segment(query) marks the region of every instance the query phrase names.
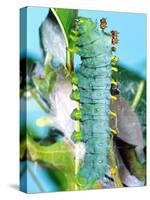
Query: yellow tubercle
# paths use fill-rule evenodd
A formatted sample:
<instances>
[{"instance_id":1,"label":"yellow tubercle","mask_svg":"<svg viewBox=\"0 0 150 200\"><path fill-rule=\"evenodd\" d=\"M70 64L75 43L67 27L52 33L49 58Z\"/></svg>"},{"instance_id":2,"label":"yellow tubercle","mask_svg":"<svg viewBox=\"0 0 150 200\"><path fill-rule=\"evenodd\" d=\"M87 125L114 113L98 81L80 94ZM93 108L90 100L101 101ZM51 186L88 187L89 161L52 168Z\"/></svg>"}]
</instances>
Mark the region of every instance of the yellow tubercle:
<instances>
[{"instance_id":1,"label":"yellow tubercle","mask_svg":"<svg viewBox=\"0 0 150 200\"><path fill-rule=\"evenodd\" d=\"M111 96L112 100L117 100L117 97L115 96Z\"/></svg>"},{"instance_id":2,"label":"yellow tubercle","mask_svg":"<svg viewBox=\"0 0 150 200\"><path fill-rule=\"evenodd\" d=\"M68 51L72 53L74 53L78 52L79 48L75 46L71 48L67 48L67 52Z\"/></svg>"},{"instance_id":3,"label":"yellow tubercle","mask_svg":"<svg viewBox=\"0 0 150 200\"><path fill-rule=\"evenodd\" d=\"M112 71L117 72L118 72L118 68L114 67L112 67Z\"/></svg>"},{"instance_id":4,"label":"yellow tubercle","mask_svg":"<svg viewBox=\"0 0 150 200\"><path fill-rule=\"evenodd\" d=\"M115 66L117 61L120 59L118 57L113 55L112 57L112 61L111 62L112 66Z\"/></svg>"},{"instance_id":5,"label":"yellow tubercle","mask_svg":"<svg viewBox=\"0 0 150 200\"><path fill-rule=\"evenodd\" d=\"M113 79L112 80L112 84L116 85L117 87L118 83Z\"/></svg>"},{"instance_id":6,"label":"yellow tubercle","mask_svg":"<svg viewBox=\"0 0 150 200\"><path fill-rule=\"evenodd\" d=\"M118 134L117 130L113 129L111 129L112 134L116 134L114 135Z\"/></svg>"},{"instance_id":7,"label":"yellow tubercle","mask_svg":"<svg viewBox=\"0 0 150 200\"><path fill-rule=\"evenodd\" d=\"M116 56L112 55L112 61L116 61L116 62L120 59Z\"/></svg>"},{"instance_id":8,"label":"yellow tubercle","mask_svg":"<svg viewBox=\"0 0 150 200\"><path fill-rule=\"evenodd\" d=\"M115 60L114 62L113 60L111 63L112 66L115 66L116 64Z\"/></svg>"},{"instance_id":9,"label":"yellow tubercle","mask_svg":"<svg viewBox=\"0 0 150 200\"><path fill-rule=\"evenodd\" d=\"M70 35L70 39L75 42L77 41L78 37L74 35Z\"/></svg>"},{"instance_id":10,"label":"yellow tubercle","mask_svg":"<svg viewBox=\"0 0 150 200\"><path fill-rule=\"evenodd\" d=\"M72 28L71 33L72 33L77 36L78 35L78 31L77 30L73 30Z\"/></svg>"},{"instance_id":11,"label":"yellow tubercle","mask_svg":"<svg viewBox=\"0 0 150 200\"><path fill-rule=\"evenodd\" d=\"M111 112L111 114L113 117L117 117L117 113L115 112Z\"/></svg>"},{"instance_id":12,"label":"yellow tubercle","mask_svg":"<svg viewBox=\"0 0 150 200\"><path fill-rule=\"evenodd\" d=\"M117 171L117 166L113 167L110 167L110 173L113 175L115 175Z\"/></svg>"}]
</instances>

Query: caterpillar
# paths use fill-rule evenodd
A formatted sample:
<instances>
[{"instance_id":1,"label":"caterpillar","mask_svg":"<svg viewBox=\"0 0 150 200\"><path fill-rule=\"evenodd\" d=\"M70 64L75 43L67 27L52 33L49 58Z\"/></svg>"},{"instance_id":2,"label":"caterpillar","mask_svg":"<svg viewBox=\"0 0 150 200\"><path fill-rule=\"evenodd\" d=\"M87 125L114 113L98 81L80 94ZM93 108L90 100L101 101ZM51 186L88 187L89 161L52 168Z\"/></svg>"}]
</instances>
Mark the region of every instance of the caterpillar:
<instances>
[{"instance_id":1,"label":"caterpillar","mask_svg":"<svg viewBox=\"0 0 150 200\"><path fill-rule=\"evenodd\" d=\"M77 178L80 185L89 185L93 183L97 180L103 179L107 170L108 166L108 157L109 141L111 133L117 134L117 130L110 129L109 122L111 116L116 117L116 113L110 110L110 103L111 99L116 100L119 93L116 80L112 79L112 71L117 72L118 70L115 66L118 59L117 57L112 55L112 51L117 49L112 45L116 45L118 41L117 37L118 33L114 31L107 33L103 30L107 27L107 23L105 18L100 19L100 29L97 28L97 24L89 18L82 17L78 17L75 21L75 25L74 29L72 29L70 38L74 43L74 47L69 50L77 54L81 57L81 65L78 70L74 70L71 76L72 82L75 86L73 90L70 98L78 102L77 108L72 112L71 117L75 120L77 120L78 126L72 135L72 140L76 142L80 141L85 143L86 151L84 159L81 164L80 169L77 175Z\"/></svg>"}]
</instances>

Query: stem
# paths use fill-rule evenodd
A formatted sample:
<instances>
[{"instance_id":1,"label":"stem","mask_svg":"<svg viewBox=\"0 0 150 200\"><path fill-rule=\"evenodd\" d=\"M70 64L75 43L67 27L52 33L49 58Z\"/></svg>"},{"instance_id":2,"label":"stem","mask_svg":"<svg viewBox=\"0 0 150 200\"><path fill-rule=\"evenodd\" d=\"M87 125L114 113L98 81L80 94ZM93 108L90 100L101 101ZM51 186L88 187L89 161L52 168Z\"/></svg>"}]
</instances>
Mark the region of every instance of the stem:
<instances>
[{"instance_id":1,"label":"stem","mask_svg":"<svg viewBox=\"0 0 150 200\"><path fill-rule=\"evenodd\" d=\"M136 95L134 98L133 102L131 107L134 112L140 100L144 89L145 83L144 79L143 81L142 79L138 87Z\"/></svg>"},{"instance_id":2,"label":"stem","mask_svg":"<svg viewBox=\"0 0 150 200\"><path fill-rule=\"evenodd\" d=\"M34 99L39 105L46 113L49 113L49 110L40 99L37 94L35 90L31 89L28 89L28 90L31 94Z\"/></svg>"},{"instance_id":3,"label":"stem","mask_svg":"<svg viewBox=\"0 0 150 200\"><path fill-rule=\"evenodd\" d=\"M64 36L65 41L66 45L66 67L67 65L66 69L70 71L72 70L71 65L70 57L70 53L68 49L69 48L69 44L67 36L65 30L61 21L58 15L57 14L57 13L54 8L51 8L52 11L57 20L61 30Z\"/></svg>"},{"instance_id":4,"label":"stem","mask_svg":"<svg viewBox=\"0 0 150 200\"><path fill-rule=\"evenodd\" d=\"M113 135L110 142L110 144L109 157L111 173L114 180L115 186L119 188L123 187L123 186L119 173L117 165L116 156L115 152L113 151L115 151L113 140Z\"/></svg>"},{"instance_id":5,"label":"stem","mask_svg":"<svg viewBox=\"0 0 150 200\"><path fill-rule=\"evenodd\" d=\"M44 66L50 63L51 59L52 61L52 56L50 52L47 52L45 58L44 62Z\"/></svg>"},{"instance_id":6,"label":"stem","mask_svg":"<svg viewBox=\"0 0 150 200\"><path fill-rule=\"evenodd\" d=\"M79 153L78 144L76 144L75 149L76 147L75 152L75 177L77 175L79 170L80 164L80 160ZM78 185L75 181L75 190L76 190L80 189L78 187Z\"/></svg>"},{"instance_id":7,"label":"stem","mask_svg":"<svg viewBox=\"0 0 150 200\"><path fill-rule=\"evenodd\" d=\"M76 148L75 151L75 177L77 175L80 167L80 152L78 144L78 142L75 147ZM76 131L79 132L80 132L81 128L80 123L80 121L76 121ZM80 109L80 103L78 102L75 104L78 106L76 106L79 111ZM80 189L78 187L78 185L79 184L75 183L75 190L76 190ZM77 87L76 85L73 85L73 86L74 91Z\"/></svg>"},{"instance_id":8,"label":"stem","mask_svg":"<svg viewBox=\"0 0 150 200\"><path fill-rule=\"evenodd\" d=\"M79 156L80 152L79 149L76 149L75 162L75 174L76 176L79 170L80 164L80 154ZM81 131L80 121L77 121L76 124L76 131L79 132ZM80 110L80 104L81 103L77 102L77 109Z\"/></svg>"}]
</instances>

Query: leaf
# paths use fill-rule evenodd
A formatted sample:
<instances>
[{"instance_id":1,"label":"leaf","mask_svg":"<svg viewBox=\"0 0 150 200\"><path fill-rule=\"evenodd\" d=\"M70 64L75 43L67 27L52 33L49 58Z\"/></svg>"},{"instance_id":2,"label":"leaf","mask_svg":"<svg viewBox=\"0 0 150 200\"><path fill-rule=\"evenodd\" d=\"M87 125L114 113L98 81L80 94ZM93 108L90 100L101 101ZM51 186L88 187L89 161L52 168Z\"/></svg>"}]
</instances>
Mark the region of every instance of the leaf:
<instances>
[{"instance_id":1,"label":"leaf","mask_svg":"<svg viewBox=\"0 0 150 200\"><path fill-rule=\"evenodd\" d=\"M136 74L135 73L128 70L119 65L118 67L119 71L118 73L113 74L114 78L119 82L119 87L121 96L123 96L125 100L130 104L128 105L132 105L134 99L138 88L141 81L142 80L141 77ZM146 137L146 101L146 84L145 84L143 92L140 100L138 105L137 106L135 111L137 114L139 118L142 128L143 136Z\"/></svg>"},{"instance_id":2,"label":"leaf","mask_svg":"<svg viewBox=\"0 0 150 200\"><path fill-rule=\"evenodd\" d=\"M122 158L125 165L132 175L136 176L139 179L143 181L145 181L146 173L146 168L145 163L141 163L138 158L135 151L135 147L124 142L118 139L116 142L117 142L117 145Z\"/></svg>"},{"instance_id":3,"label":"leaf","mask_svg":"<svg viewBox=\"0 0 150 200\"><path fill-rule=\"evenodd\" d=\"M129 172L129 171L125 165L121 157L119 152L117 151L118 160L119 172L121 179L124 185L130 187L137 187L142 186L144 185L144 181L139 180L139 179Z\"/></svg>"},{"instance_id":4,"label":"leaf","mask_svg":"<svg viewBox=\"0 0 150 200\"><path fill-rule=\"evenodd\" d=\"M58 59L58 60L61 64L65 65L66 59L66 45L65 41L64 36L56 18L52 12L51 10L50 10L47 17L46 18L42 24L39 30L40 32L40 38L41 46L45 54L48 52L51 53L52 56Z\"/></svg>"},{"instance_id":5,"label":"leaf","mask_svg":"<svg viewBox=\"0 0 150 200\"><path fill-rule=\"evenodd\" d=\"M77 16L78 12L78 10L64 9L54 9L52 8L49 13L45 21L40 28L41 44L45 52L45 53L50 52L55 61L55 56L58 63L57 66L60 64L63 64L67 70L71 71L73 68L73 58L75 56L66 49L73 45L68 43L72 43L70 39L70 32L73 25L74 20ZM63 63L59 63L58 59L59 60Z\"/></svg>"},{"instance_id":6,"label":"leaf","mask_svg":"<svg viewBox=\"0 0 150 200\"><path fill-rule=\"evenodd\" d=\"M69 39L70 31L71 30L74 19L77 17L78 11L79 10L63 9L51 9L47 17L42 24L40 28L40 35L41 45L45 53L50 52L51 54L54 58L55 62L54 64L55 66L57 62L57 66L60 64L66 65L66 47L68 47L71 40ZM73 57L71 57L71 62L73 62Z\"/></svg>"},{"instance_id":7,"label":"leaf","mask_svg":"<svg viewBox=\"0 0 150 200\"><path fill-rule=\"evenodd\" d=\"M129 71L121 66L118 66L119 70L119 73L113 74L113 75L118 82L119 80L119 86L120 92L122 97L115 101L111 107L111 111L112 110L117 113L117 121L119 133L117 136L122 140L121 143L120 147L117 143L117 146L120 152L122 158L131 174L137 177L138 179L143 180L145 177L145 165L140 162L145 160L145 156L143 152L144 145L144 140L146 129L146 87L144 87L144 89L140 98L140 100L136 108L135 112L133 112L131 105L132 105L138 90L139 86L141 83L141 77L139 76L135 73L131 71ZM131 185L133 184L131 178L129 181L128 179L128 184ZM127 176L126 176L122 174L126 179L127 181ZM124 141L126 145L123 145L123 141ZM133 146L131 149L131 145L134 145L134 149Z\"/></svg>"},{"instance_id":8,"label":"leaf","mask_svg":"<svg viewBox=\"0 0 150 200\"><path fill-rule=\"evenodd\" d=\"M120 96L117 101L113 101L111 106L111 110L117 113L117 119L118 129L120 133L117 136L127 143L137 146L136 152L138 153L138 158L139 156L140 160L144 160L143 149L145 145L146 133L146 86L143 87L141 95L135 110L133 113L132 105L139 88L140 84L144 81L140 79L142 78L136 74L135 73L123 68L123 67L119 65L118 68L119 68L119 72L113 74L114 78L119 82ZM111 126L115 124L114 122L111 122Z\"/></svg>"},{"instance_id":9,"label":"leaf","mask_svg":"<svg viewBox=\"0 0 150 200\"><path fill-rule=\"evenodd\" d=\"M66 45L67 49L68 47L72 48L74 44L73 45L73 41L70 38L70 33L73 26L74 20L78 15L78 10L76 9L62 9L56 8L55 10L63 26L64 32L65 32L64 36L66 41ZM66 61L67 69L70 71L74 70L73 69L74 57L74 53L68 52L67 53L66 57Z\"/></svg>"},{"instance_id":10,"label":"leaf","mask_svg":"<svg viewBox=\"0 0 150 200\"><path fill-rule=\"evenodd\" d=\"M49 146L47 146L41 145L37 143L28 135L27 140L27 148L32 161L41 161L48 165L49 167L54 168L57 170L61 171L64 175L66 179L66 186L68 190L74 190L75 185L74 166L74 158L72 146L68 142L64 141L58 142Z\"/></svg>"},{"instance_id":11,"label":"leaf","mask_svg":"<svg viewBox=\"0 0 150 200\"><path fill-rule=\"evenodd\" d=\"M76 18L78 14L78 10L76 9L64 9L56 8L55 10L62 23L66 34L69 41L70 31L71 29L75 18Z\"/></svg>"},{"instance_id":12,"label":"leaf","mask_svg":"<svg viewBox=\"0 0 150 200\"><path fill-rule=\"evenodd\" d=\"M44 68L44 75L42 76L34 76L33 79L34 83L38 89L44 96L48 98L48 97L50 93L53 88L56 81L56 70L55 72L54 67L53 69L49 63L45 65Z\"/></svg>"},{"instance_id":13,"label":"leaf","mask_svg":"<svg viewBox=\"0 0 150 200\"><path fill-rule=\"evenodd\" d=\"M111 109L112 111L117 113L117 121L117 125L116 125L119 132L117 135L117 137L121 139L127 143L136 146L138 151L141 152L143 151L144 145L143 136L140 123L138 118L135 112L132 111L130 106L126 100L123 97L119 96L118 95L117 100L111 102ZM114 118L111 122L111 127L115 129L117 129L113 126L116 124Z\"/></svg>"}]
</instances>

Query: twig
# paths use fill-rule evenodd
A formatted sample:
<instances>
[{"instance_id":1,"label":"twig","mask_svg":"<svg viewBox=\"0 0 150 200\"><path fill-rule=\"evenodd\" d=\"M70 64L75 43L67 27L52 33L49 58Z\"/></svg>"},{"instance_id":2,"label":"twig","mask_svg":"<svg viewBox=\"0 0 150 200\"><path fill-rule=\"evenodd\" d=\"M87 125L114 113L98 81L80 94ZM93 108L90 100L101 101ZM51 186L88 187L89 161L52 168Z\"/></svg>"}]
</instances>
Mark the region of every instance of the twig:
<instances>
[{"instance_id":1,"label":"twig","mask_svg":"<svg viewBox=\"0 0 150 200\"><path fill-rule=\"evenodd\" d=\"M75 152L75 177L77 175L80 167L80 152L78 144L78 143L77 141ZM76 121L76 131L79 132L81 131L80 121ZM81 103L77 102L76 101L77 109L80 110L80 104ZM78 190L79 188L77 183L75 183L75 190ZM74 90L77 89L77 86L73 85L73 88Z\"/></svg>"},{"instance_id":2,"label":"twig","mask_svg":"<svg viewBox=\"0 0 150 200\"><path fill-rule=\"evenodd\" d=\"M134 112L140 100L144 89L145 83L145 81L143 80L141 80L137 90L136 96L134 98L133 102L131 106L131 107Z\"/></svg>"}]
</instances>

